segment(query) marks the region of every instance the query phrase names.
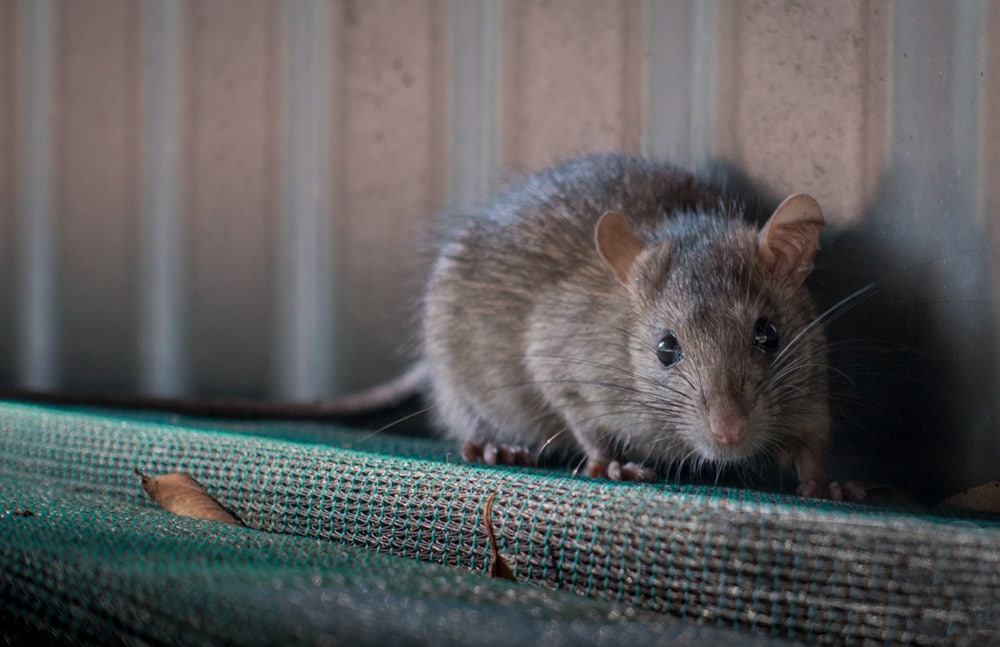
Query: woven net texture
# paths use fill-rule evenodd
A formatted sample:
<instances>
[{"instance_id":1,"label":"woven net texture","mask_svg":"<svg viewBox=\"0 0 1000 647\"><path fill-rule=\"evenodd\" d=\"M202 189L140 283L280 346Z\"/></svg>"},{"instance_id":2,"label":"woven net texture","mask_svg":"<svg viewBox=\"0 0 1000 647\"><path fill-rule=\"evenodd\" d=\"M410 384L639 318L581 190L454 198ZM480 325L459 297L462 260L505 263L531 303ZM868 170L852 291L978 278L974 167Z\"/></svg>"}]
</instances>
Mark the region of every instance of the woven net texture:
<instances>
[{"instance_id":1,"label":"woven net texture","mask_svg":"<svg viewBox=\"0 0 1000 647\"><path fill-rule=\"evenodd\" d=\"M47 642L157 644L785 644L797 642L843 644L988 644L1000 631L1000 524L994 519L905 508L814 501L748 489L684 485L615 483L574 476L566 470L463 465L451 443L307 423L210 421L159 414L0 402L0 636L11 645L38 638ZM158 508L142 490L135 469L151 475L188 471L223 505L243 521L245 528L175 515ZM484 503L495 494L492 516L499 552L514 571L517 582L486 577L491 558L484 523Z\"/></svg>"}]
</instances>

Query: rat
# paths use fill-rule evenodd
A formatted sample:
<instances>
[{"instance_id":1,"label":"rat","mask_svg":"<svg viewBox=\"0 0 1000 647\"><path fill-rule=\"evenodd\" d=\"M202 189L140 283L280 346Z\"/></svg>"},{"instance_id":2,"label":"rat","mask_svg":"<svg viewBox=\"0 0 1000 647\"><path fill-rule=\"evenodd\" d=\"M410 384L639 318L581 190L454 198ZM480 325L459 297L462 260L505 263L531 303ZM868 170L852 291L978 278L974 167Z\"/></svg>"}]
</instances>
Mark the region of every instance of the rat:
<instances>
[{"instance_id":1,"label":"rat","mask_svg":"<svg viewBox=\"0 0 1000 647\"><path fill-rule=\"evenodd\" d=\"M834 482L825 462L830 433L827 350L822 325L804 282L811 270L825 220L815 199L800 193L784 199L760 230L746 222L737 203L680 167L628 154L587 154L522 177L490 200L448 218L419 306L418 358L402 376L368 390L313 403L150 398L70 397L71 402L159 409L204 416L272 418L344 418L395 405L423 392L439 429L459 443L466 461L494 464L534 464L542 452L583 457L587 476L649 482L667 467L683 465L756 465L770 457L797 473L799 496L861 500L865 492L858 484ZM20 393L24 399L67 401L66 394Z\"/></svg>"},{"instance_id":2,"label":"rat","mask_svg":"<svg viewBox=\"0 0 1000 647\"><path fill-rule=\"evenodd\" d=\"M597 154L578 157L525 177L483 205L467 212L450 230L433 265L421 307L421 352L436 424L460 444L466 461L529 465L542 450L583 456L587 476L649 482L665 467L681 464L743 464L770 456L796 471L802 497L862 499L861 488L832 480L825 461L830 433L826 342L818 314L803 283L811 271L825 219L817 202L805 193L787 197L759 230L744 221L737 205L679 167L624 154Z\"/></svg>"}]
</instances>

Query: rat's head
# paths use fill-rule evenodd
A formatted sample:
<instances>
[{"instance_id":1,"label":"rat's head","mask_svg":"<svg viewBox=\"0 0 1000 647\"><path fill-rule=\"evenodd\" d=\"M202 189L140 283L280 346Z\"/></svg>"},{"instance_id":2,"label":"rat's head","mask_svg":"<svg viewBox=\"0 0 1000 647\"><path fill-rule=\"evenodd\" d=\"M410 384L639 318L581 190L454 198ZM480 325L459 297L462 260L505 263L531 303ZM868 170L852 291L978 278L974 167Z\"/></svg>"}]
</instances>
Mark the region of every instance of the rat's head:
<instances>
[{"instance_id":1,"label":"rat's head","mask_svg":"<svg viewBox=\"0 0 1000 647\"><path fill-rule=\"evenodd\" d=\"M624 216L607 212L598 223L595 237L599 253L629 294L631 305L630 351L635 389L644 405L633 429L623 431L639 460L652 461L686 456L721 463L737 462L765 452L780 456L792 455L802 446L822 446L828 433L827 364L824 339L812 302L802 284L811 270L824 220L818 204L811 197L799 194L785 200L759 232L737 218L702 215L680 215L670 221L664 241L646 245L636 237Z\"/></svg>"}]
</instances>

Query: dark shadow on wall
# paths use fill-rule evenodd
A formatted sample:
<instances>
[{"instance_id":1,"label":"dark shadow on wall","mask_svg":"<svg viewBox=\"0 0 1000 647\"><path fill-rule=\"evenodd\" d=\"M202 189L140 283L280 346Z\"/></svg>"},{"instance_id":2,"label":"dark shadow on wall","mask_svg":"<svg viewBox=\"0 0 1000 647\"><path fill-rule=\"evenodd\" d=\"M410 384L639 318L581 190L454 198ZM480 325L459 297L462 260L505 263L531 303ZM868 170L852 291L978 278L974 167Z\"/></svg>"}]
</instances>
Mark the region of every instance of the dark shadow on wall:
<instances>
[{"instance_id":1,"label":"dark shadow on wall","mask_svg":"<svg viewBox=\"0 0 1000 647\"><path fill-rule=\"evenodd\" d=\"M859 224L843 231L830 231L814 286L824 308L870 284L871 293L848 308L827 326L830 348L832 390L838 446L845 469L870 481L895 483L923 500L934 501L999 475L983 469L982 455L1000 456L1000 443L984 429L996 429L997 327L990 267L992 253L966 198L938 184L935 203L920 200L913 190L924 179L906 168L891 171Z\"/></svg>"},{"instance_id":2,"label":"dark shadow on wall","mask_svg":"<svg viewBox=\"0 0 1000 647\"><path fill-rule=\"evenodd\" d=\"M977 223L972 197L949 181L952 172L945 165L928 171L902 167L892 168L881 181L879 191L856 225L843 228L827 227L813 274L807 282L822 313L846 300L830 314L825 327L829 348L833 443L831 463L836 478L898 486L925 503L934 503L969 486L1000 478L1000 437L997 422L998 358L997 315L991 266L995 254L985 224ZM738 169L717 162L708 173L728 193L744 200L747 219L762 225L783 196L768 195Z\"/></svg>"}]
</instances>

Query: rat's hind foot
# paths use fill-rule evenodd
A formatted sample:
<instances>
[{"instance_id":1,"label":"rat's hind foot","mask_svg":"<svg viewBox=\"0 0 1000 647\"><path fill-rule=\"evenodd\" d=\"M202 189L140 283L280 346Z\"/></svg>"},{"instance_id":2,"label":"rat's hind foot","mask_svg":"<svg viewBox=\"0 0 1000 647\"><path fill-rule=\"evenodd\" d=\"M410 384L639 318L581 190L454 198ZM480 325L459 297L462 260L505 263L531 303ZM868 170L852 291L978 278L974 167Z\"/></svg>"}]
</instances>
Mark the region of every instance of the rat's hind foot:
<instances>
[{"instance_id":1,"label":"rat's hind foot","mask_svg":"<svg viewBox=\"0 0 1000 647\"><path fill-rule=\"evenodd\" d=\"M595 478L605 478L615 481L651 482L655 480L657 476L655 470L638 463L630 462L622 464L620 461L614 460L607 463L589 458L584 471L587 476Z\"/></svg>"},{"instance_id":2,"label":"rat's hind foot","mask_svg":"<svg viewBox=\"0 0 1000 647\"><path fill-rule=\"evenodd\" d=\"M809 481L799 485L796 495L807 498L815 498L838 501L862 502L866 497L865 488L854 482L848 481L843 484L833 481L823 484L816 481Z\"/></svg>"},{"instance_id":3,"label":"rat's hind foot","mask_svg":"<svg viewBox=\"0 0 1000 647\"><path fill-rule=\"evenodd\" d=\"M525 447L502 444L496 444L489 442L482 444L475 441L466 441L462 446L461 454L464 460L471 463L480 462L492 465L508 465L533 466L537 463L531 450Z\"/></svg>"}]
</instances>

